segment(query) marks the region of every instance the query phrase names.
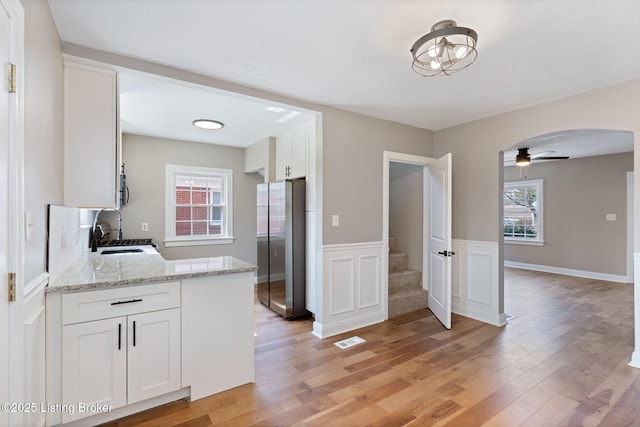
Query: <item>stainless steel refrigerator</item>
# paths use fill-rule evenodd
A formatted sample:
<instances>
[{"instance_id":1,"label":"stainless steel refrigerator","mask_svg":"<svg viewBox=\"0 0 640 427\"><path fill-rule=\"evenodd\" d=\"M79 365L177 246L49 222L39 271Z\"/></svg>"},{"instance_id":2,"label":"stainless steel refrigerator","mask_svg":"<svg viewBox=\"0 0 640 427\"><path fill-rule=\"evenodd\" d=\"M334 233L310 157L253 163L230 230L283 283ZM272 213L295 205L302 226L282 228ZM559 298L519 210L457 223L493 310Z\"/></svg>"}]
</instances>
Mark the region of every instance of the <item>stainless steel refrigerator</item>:
<instances>
[{"instance_id":1,"label":"stainless steel refrigerator","mask_svg":"<svg viewBox=\"0 0 640 427\"><path fill-rule=\"evenodd\" d=\"M305 307L305 282L306 278L305 265L305 179L293 179L257 185L257 252L258 268L257 295L260 302L285 318L290 319L306 316L310 314Z\"/></svg>"}]
</instances>

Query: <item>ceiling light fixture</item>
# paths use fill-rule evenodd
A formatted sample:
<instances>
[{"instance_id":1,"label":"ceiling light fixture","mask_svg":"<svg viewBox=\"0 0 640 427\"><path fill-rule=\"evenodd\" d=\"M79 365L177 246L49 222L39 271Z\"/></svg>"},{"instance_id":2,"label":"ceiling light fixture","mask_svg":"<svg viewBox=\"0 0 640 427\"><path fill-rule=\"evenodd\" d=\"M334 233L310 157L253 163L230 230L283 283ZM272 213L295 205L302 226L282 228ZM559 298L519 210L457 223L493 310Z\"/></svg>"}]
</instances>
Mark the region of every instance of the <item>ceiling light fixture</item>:
<instances>
[{"instance_id":1,"label":"ceiling light fixture","mask_svg":"<svg viewBox=\"0 0 640 427\"><path fill-rule=\"evenodd\" d=\"M458 27L454 20L444 20L432 25L431 32L418 39L410 49L413 57L412 67L415 72L423 76L450 75L471 65L477 57L477 33L470 28Z\"/></svg>"},{"instance_id":2,"label":"ceiling light fixture","mask_svg":"<svg viewBox=\"0 0 640 427\"><path fill-rule=\"evenodd\" d=\"M528 148L520 148L519 150L518 148L518 153L516 156L516 165L520 167L524 167L530 165L531 161L531 158L528 152Z\"/></svg>"},{"instance_id":3,"label":"ceiling light fixture","mask_svg":"<svg viewBox=\"0 0 640 427\"><path fill-rule=\"evenodd\" d=\"M207 119L197 119L192 122L193 126L203 129L210 130L215 130L220 129L224 127L223 123L218 121Z\"/></svg>"}]
</instances>

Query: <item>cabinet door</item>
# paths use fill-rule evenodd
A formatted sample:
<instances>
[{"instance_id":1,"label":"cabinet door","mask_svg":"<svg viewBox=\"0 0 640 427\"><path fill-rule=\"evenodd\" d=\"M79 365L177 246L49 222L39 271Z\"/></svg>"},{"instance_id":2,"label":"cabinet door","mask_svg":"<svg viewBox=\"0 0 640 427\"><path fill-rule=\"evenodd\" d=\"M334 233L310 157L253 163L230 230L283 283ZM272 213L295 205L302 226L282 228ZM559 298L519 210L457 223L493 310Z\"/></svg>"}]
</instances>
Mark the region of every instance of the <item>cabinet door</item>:
<instances>
[{"instance_id":1,"label":"cabinet door","mask_svg":"<svg viewBox=\"0 0 640 427\"><path fill-rule=\"evenodd\" d=\"M307 139L308 129L301 129L294 134L294 138L291 145L291 166L289 178L301 178L306 176L307 168L306 164L307 162Z\"/></svg>"},{"instance_id":2,"label":"cabinet door","mask_svg":"<svg viewBox=\"0 0 640 427\"><path fill-rule=\"evenodd\" d=\"M79 404L90 404L111 405L114 409L125 405L127 396L126 375L127 371L126 324L126 317L115 318L69 325L63 327L62 336L62 403L76 410L63 412L61 420L65 423L94 414L79 411Z\"/></svg>"},{"instance_id":3,"label":"cabinet door","mask_svg":"<svg viewBox=\"0 0 640 427\"><path fill-rule=\"evenodd\" d=\"M128 403L130 404L180 389L181 381L180 375L181 357L180 322L180 308L128 316Z\"/></svg>"},{"instance_id":4,"label":"cabinet door","mask_svg":"<svg viewBox=\"0 0 640 427\"><path fill-rule=\"evenodd\" d=\"M275 176L277 181L282 180L289 178L292 156L292 141L288 138L277 142L276 147L276 171Z\"/></svg>"},{"instance_id":5,"label":"cabinet door","mask_svg":"<svg viewBox=\"0 0 640 427\"><path fill-rule=\"evenodd\" d=\"M299 127L279 137L276 146L276 180L288 179L305 177L307 173L307 148L310 131L307 127Z\"/></svg>"},{"instance_id":6,"label":"cabinet door","mask_svg":"<svg viewBox=\"0 0 640 427\"><path fill-rule=\"evenodd\" d=\"M118 173L117 84L117 74L113 71L100 69L77 64L65 63L64 74L64 191L64 205L71 207L117 207Z\"/></svg>"}]
</instances>

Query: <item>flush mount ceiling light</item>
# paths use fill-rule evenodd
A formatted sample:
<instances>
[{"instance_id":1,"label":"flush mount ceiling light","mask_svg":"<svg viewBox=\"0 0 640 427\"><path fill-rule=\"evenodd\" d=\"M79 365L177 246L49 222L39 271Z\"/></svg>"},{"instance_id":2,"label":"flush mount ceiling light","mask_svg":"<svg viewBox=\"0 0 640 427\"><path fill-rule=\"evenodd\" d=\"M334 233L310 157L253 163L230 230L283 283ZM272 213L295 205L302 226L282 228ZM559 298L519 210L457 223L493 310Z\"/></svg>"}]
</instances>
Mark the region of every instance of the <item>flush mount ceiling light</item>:
<instances>
[{"instance_id":1,"label":"flush mount ceiling light","mask_svg":"<svg viewBox=\"0 0 640 427\"><path fill-rule=\"evenodd\" d=\"M444 20L432 25L431 32L418 39L410 49L413 57L412 67L415 72L423 76L450 75L471 65L475 60L477 56L476 46L477 42L477 33L470 28L458 27L454 20Z\"/></svg>"},{"instance_id":2,"label":"flush mount ceiling light","mask_svg":"<svg viewBox=\"0 0 640 427\"><path fill-rule=\"evenodd\" d=\"M218 121L207 119L197 119L192 122L192 124L196 127L203 129L211 130L215 130L220 129L224 127L223 123Z\"/></svg>"}]
</instances>

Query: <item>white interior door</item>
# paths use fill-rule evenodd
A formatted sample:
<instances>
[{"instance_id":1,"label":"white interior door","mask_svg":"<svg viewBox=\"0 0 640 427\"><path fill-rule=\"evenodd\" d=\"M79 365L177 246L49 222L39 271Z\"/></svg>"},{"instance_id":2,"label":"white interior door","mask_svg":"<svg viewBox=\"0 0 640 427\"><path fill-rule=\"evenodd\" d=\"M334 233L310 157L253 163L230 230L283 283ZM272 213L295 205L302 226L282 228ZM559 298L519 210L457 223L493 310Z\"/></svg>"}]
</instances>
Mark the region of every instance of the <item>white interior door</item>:
<instances>
[{"instance_id":1,"label":"white interior door","mask_svg":"<svg viewBox=\"0 0 640 427\"><path fill-rule=\"evenodd\" d=\"M6 87L10 49L10 29L11 19L3 5L0 2L0 80L3 84L0 88L0 379L0 403L9 402L9 357L9 315L8 288L8 278L10 258L8 251L9 231L9 213L10 209L9 198L9 136L9 107L10 99ZM8 425L8 413L0 410L0 425Z\"/></svg>"},{"instance_id":2,"label":"white interior door","mask_svg":"<svg viewBox=\"0 0 640 427\"><path fill-rule=\"evenodd\" d=\"M451 329L451 258L453 254L451 240L451 169L452 155L449 153L429 165L428 170L428 181L430 198L428 226L429 254L428 307L447 329Z\"/></svg>"}]
</instances>

